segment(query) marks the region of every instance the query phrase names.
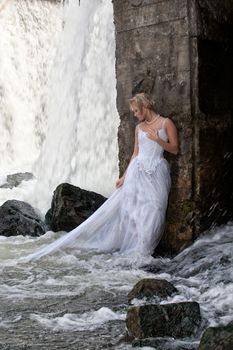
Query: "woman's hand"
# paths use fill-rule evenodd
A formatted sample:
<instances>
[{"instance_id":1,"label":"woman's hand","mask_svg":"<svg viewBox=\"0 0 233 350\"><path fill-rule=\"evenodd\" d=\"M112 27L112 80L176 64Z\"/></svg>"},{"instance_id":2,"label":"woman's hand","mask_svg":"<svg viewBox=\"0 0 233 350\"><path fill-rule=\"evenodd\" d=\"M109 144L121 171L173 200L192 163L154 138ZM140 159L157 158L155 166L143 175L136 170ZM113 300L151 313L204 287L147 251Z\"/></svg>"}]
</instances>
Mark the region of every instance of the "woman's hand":
<instances>
[{"instance_id":1,"label":"woman's hand","mask_svg":"<svg viewBox=\"0 0 233 350\"><path fill-rule=\"evenodd\" d=\"M156 130L147 130L147 134L146 132L147 137L156 142L160 139L158 133L158 129L154 129Z\"/></svg>"},{"instance_id":2,"label":"woman's hand","mask_svg":"<svg viewBox=\"0 0 233 350\"><path fill-rule=\"evenodd\" d=\"M164 123L162 124L164 125L166 121L166 127L164 128L166 132L168 137L168 141L165 141L159 137L159 129L152 130L150 129L147 130L147 137L156 142L168 152L177 155L179 150L179 144L177 130L175 125L170 118L166 118Z\"/></svg>"},{"instance_id":3,"label":"woman's hand","mask_svg":"<svg viewBox=\"0 0 233 350\"><path fill-rule=\"evenodd\" d=\"M124 181L124 176L123 176L117 180L116 183L116 187L117 189L121 187L123 185Z\"/></svg>"}]
</instances>

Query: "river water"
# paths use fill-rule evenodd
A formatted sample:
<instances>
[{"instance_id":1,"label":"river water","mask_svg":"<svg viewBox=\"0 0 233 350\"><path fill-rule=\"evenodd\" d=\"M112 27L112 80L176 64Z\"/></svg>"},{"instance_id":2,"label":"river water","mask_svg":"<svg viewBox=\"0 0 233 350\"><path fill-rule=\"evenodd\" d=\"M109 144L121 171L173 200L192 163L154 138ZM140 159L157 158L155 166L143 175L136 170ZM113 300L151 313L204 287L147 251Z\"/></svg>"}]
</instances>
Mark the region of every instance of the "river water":
<instances>
[{"instance_id":1,"label":"river water","mask_svg":"<svg viewBox=\"0 0 233 350\"><path fill-rule=\"evenodd\" d=\"M0 204L9 199L20 199L29 202L44 214L49 207L53 191L57 184L64 181L108 195L112 192L117 174L117 128L120 120L116 110L114 32L111 0L84 0L79 7L78 1L72 0L68 3L43 1L3 1L0 7L0 98L1 124L0 139L1 165L0 182L4 182L6 174L15 171L33 171L35 180L26 182L14 189L0 189ZM44 236L37 238L21 237L0 238L0 348L10 350L33 349L131 349L131 345L121 340L126 331L125 321L127 310L127 294L136 282L145 277L165 278L178 288L178 294L162 302L196 301L200 303L203 322L202 327L225 324L232 319L233 307L233 260L233 223L224 226L212 229L190 247L174 258L155 258L136 255L103 254L69 249L47 256L36 262L20 263L18 259L51 242L64 233L47 232ZM195 339L185 339L186 347L197 346L200 334ZM170 339L172 349L178 342ZM134 300L134 304L141 304L139 300Z\"/></svg>"},{"instance_id":2,"label":"river water","mask_svg":"<svg viewBox=\"0 0 233 350\"><path fill-rule=\"evenodd\" d=\"M232 319L233 307L233 272L232 268L233 258L232 250L233 242L233 223L221 227L215 228L173 259L145 257L139 255L123 256L116 254L100 254L96 252L84 252L70 249L45 257L38 261L23 264L18 262L18 257L27 255L43 245L47 244L63 233L48 232L40 238L17 237L7 238L1 236L0 257L0 281L1 285L0 296L0 343L1 349L65 349L130 349L131 345L124 343L118 343L126 331L125 320L127 309L127 294L136 282L143 278L153 277L166 279L174 284L178 290L178 294L162 302L196 301L200 304L203 322L202 327L213 326L227 323ZM200 333L197 338L186 340L186 344L197 345ZM141 304L139 300L134 300L134 304Z\"/></svg>"}]
</instances>

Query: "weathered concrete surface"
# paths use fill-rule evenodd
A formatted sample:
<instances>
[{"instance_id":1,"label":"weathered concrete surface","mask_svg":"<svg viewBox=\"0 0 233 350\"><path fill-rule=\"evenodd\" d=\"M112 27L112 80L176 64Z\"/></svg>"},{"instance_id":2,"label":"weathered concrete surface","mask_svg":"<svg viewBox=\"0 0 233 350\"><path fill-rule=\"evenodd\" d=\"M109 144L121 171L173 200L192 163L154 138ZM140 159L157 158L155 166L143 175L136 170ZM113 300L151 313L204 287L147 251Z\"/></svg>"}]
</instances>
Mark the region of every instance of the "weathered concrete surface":
<instances>
[{"instance_id":1,"label":"weathered concrete surface","mask_svg":"<svg viewBox=\"0 0 233 350\"><path fill-rule=\"evenodd\" d=\"M226 222L232 214L232 187L229 175L232 168L232 147L229 136L232 131L232 99L228 96L232 95L232 68L229 63L232 51L232 0L216 1L196 0L113 0L116 38L117 105L121 120L119 131L119 148L120 172L124 171L132 154L135 122L128 109L128 100L134 93L143 91L151 93L155 100L160 115L171 116L179 129L180 151L179 156L167 155L171 166L173 184L171 192L167 216L167 226L159 250L175 252L190 244L203 230L207 228L218 218L217 222ZM224 53L207 54L210 46L224 48ZM214 62L218 66L217 75L208 75ZM223 61L227 65L222 76L220 67ZM214 145L209 140L210 134L215 141Z\"/></svg>"}]
</instances>

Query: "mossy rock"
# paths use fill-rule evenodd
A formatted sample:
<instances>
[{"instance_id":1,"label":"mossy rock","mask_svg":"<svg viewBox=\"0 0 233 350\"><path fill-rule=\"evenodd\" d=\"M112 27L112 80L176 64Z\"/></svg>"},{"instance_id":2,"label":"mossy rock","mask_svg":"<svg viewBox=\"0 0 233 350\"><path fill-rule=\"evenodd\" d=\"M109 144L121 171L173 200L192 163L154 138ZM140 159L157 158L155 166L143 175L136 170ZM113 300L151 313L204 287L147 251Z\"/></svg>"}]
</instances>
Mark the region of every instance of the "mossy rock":
<instances>
[{"instance_id":1,"label":"mossy rock","mask_svg":"<svg viewBox=\"0 0 233 350\"><path fill-rule=\"evenodd\" d=\"M224 326L216 327L210 327L206 329L202 336L198 350L232 350L233 348L233 321L231 321L228 325Z\"/></svg>"}]
</instances>

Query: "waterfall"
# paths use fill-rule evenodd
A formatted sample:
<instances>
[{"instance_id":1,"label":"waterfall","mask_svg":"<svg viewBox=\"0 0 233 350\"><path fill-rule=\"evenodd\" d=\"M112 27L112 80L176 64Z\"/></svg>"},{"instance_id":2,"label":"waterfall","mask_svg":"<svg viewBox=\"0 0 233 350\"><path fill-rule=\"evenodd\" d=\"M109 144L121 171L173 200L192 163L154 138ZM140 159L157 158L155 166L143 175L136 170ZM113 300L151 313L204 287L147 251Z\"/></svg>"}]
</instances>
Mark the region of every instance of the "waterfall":
<instances>
[{"instance_id":1,"label":"waterfall","mask_svg":"<svg viewBox=\"0 0 233 350\"><path fill-rule=\"evenodd\" d=\"M8 173L18 171L31 171L33 163L38 158L43 137L43 132L45 120L43 113L43 96L48 79L48 75L55 55L58 38L62 28L62 5L57 3L56 5L46 1L20 1L12 0L3 2L0 8L0 120L0 150L1 154L0 169L1 173Z\"/></svg>"},{"instance_id":2,"label":"waterfall","mask_svg":"<svg viewBox=\"0 0 233 350\"><path fill-rule=\"evenodd\" d=\"M83 1L71 0L63 6L62 3L42 1L10 1L1 12L1 28L4 34L0 44L1 55L0 70L6 73L1 78L1 132L0 151L5 155L3 169L14 165L14 171L32 170L37 179L30 193L30 202L43 211L47 209L54 189L60 182L69 182L75 185L107 195L113 191L115 181L118 175L118 159L117 132L119 117L116 108L115 47L112 0L87 0ZM18 197L27 199L27 195L17 193Z\"/></svg>"}]
</instances>

